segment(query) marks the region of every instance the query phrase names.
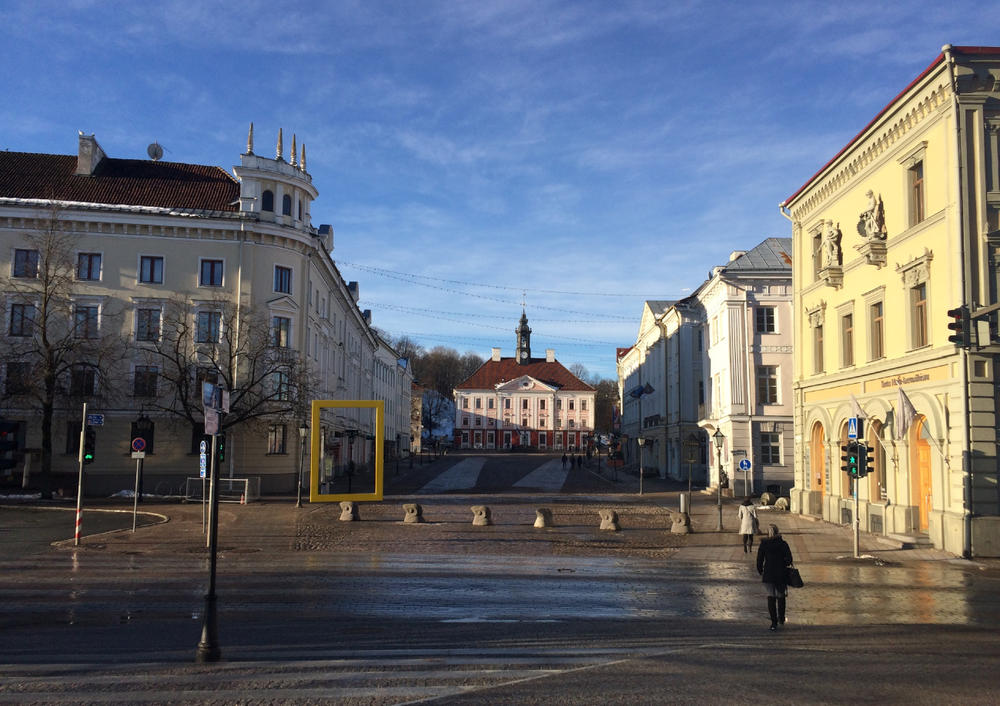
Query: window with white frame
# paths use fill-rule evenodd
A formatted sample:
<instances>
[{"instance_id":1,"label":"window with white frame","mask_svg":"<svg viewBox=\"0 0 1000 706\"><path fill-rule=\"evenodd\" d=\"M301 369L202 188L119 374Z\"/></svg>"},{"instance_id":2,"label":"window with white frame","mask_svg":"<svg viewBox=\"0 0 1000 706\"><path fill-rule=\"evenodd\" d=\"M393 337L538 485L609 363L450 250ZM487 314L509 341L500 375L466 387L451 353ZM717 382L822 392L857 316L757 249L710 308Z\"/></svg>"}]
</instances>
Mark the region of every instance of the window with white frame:
<instances>
[{"instance_id":1,"label":"window with white frame","mask_svg":"<svg viewBox=\"0 0 1000 706\"><path fill-rule=\"evenodd\" d=\"M756 378L757 390L758 404L765 405L778 404L778 398L777 366L763 366L757 366L757 374Z\"/></svg>"},{"instance_id":2,"label":"window with white frame","mask_svg":"<svg viewBox=\"0 0 1000 706\"><path fill-rule=\"evenodd\" d=\"M292 290L292 269L284 266L275 265L274 272L274 291L282 293L290 294Z\"/></svg>"},{"instance_id":3,"label":"window with white frame","mask_svg":"<svg viewBox=\"0 0 1000 706\"><path fill-rule=\"evenodd\" d=\"M101 276L101 264L102 256L98 253L78 253L78 259L76 277L79 280L86 280L93 281L100 280Z\"/></svg>"},{"instance_id":4,"label":"window with white frame","mask_svg":"<svg viewBox=\"0 0 1000 706\"><path fill-rule=\"evenodd\" d=\"M160 336L161 314L161 309L157 307L141 307L136 310L136 315L135 336L137 341L158 341Z\"/></svg>"},{"instance_id":5,"label":"window with white frame","mask_svg":"<svg viewBox=\"0 0 1000 706\"><path fill-rule=\"evenodd\" d=\"M99 333L99 306L92 304L77 303L74 308L74 337L81 339L93 339L98 337Z\"/></svg>"},{"instance_id":6,"label":"window with white frame","mask_svg":"<svg viewBox=\"0 0 1000 706\"><path fill-rule=\"evenodd\" d=\"M34 326L35 308L33 305L25 303L13 303L10 307L10 318L8 332L10 336L19 337L26 337L32 334Z\"/></svg>"},{"instance_id":7,"label":"window with white frame","mask_svg":"<svg viewBox=\"0 0 1000 706\"><path fill-rule=\"evenodd\" d=\"M138 365L134 367L133 384L133 394L137 397L155 397L156 393L158 373L158 368L154 366L142 366Z\"/></svg>"},{"instance_id":8,"label":"window with white frame","mask_svg":"<svg viewBox=\"0 0 1000 706\"><path fill-rule=\"evenodd\" d=\"M775 307L764 306L755 308L755 333L776 333L775 312Z\"/></svg>"},{"instance_id":9,"label":"window with white frame","mask_svg":"<svg viewBox=\"0 0 1000 706\"><path fill-rule=\"evenodd\" d=\"M220 287L223 283L223 276L224 268L223 261L218 259L201 259L199 285L205 287Z\"/></svg>"},{"instance_id":10,"label":"window with white frame","mask_svg":"<svg viewBox=\"0 0 1000 706\"><path fill-rule=\"evenodd\" d=\"M88 397L95 395L96 385L96 367L84 364L77 364L72 367L70 371L70 395L76 397Z\"/></svg>"},{"instance_id":11,"label":"window with white frame","mask_svg":"<svg viewBox=\"0 0 1000 706\"><path fill-rule=\"evenodd\" d=\"M164 258L160 256L140 256L139 277L139 283L163 284L163 274Z\"/></svg>"},{"instance_id":12,"label":"window with white frame","mask_svg":"<svg viewBox=\"0 0 1000 706\"><path fill-rule=\"evenodd\" d=\"M221 312L215 311L198 311L196 315L195 340L198 343L216 343L220 341L221 325Z\"/></svg>"},{"instance_id":13,"label":"window with white frame","mask_svg":"<svg viewBox=\"0 0 1000 706\"><path fill-rule=\"evenodd\" d=\"M19 278L34 279L38 277L39 261L39 251L32 249L15 249L12 270L12 277Z\"/></svg>"},{"instance_id":14,"label":"window with white frame","mask_svg":"<svg viewBox=\"0 0 1000 706\"><path fill-rule=\"evenodd\" d=\"M760 457L762 465L780 465L780 434L776 432L761 432L760 437Z\"/></svg>"},{"instance_id":15,"label":"window with white frame","mask_svg":"<svg viewBox=\"0 0 1000 706\"><path fill-rule=\"evenodd\" d=\"M290 336L291 318L280 316L274 316L272 319L272 345L276 347L284 348L289 346L290 342Z\"/></svg>"},{"instance_id":16,"label":"window with white frame","mask_svg":"<svg viewBox=\"0 0 1000 706\"><path fill-rule=\"evenodd\" d=\"M10 361L5 364L4 369L4 390L6 395L13 396L25 394L30 390L29 380L31 379L31 364L23 361Z\"/></svg>"},{"instance_id":17,"label":"window with white frame","mask_svg":"<svg viewBox=\"0 0 1000 706\"><path fill-rule=\"evenodd\" d=\"M268 431L268 446L267 455L286 454L286 442L287 428L285 424L274 424L269 426Z\"/></svg>"}]
</instances>

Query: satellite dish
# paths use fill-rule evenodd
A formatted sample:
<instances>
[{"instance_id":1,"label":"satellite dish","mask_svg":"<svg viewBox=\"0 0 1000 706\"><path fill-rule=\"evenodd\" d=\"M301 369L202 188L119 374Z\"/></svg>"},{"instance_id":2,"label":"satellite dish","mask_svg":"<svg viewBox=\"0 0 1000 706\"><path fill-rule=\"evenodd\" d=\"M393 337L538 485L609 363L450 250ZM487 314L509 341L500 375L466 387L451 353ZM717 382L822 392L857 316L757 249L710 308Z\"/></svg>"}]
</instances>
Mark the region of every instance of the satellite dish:
<instances>
[{"instance_id":1,"label":"satellite dish","mask_svg":"<svg viewBox=\"0 0 1000 706\"><path fill-rule=\"evenodd\" d=\"M163 154L163 148L156 142L151 143L147 149L147 153L153 161L157 161L162 158Z\"/></svg>"}]
</instances>

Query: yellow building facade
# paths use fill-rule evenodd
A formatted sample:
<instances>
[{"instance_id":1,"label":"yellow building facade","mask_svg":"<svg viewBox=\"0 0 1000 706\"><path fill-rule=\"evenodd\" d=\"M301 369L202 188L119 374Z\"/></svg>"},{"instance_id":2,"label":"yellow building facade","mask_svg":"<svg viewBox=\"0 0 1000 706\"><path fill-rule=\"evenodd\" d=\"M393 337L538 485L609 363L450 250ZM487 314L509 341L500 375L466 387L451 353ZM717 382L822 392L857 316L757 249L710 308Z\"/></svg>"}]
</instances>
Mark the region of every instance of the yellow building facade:
<instances>
[{"instance_id":1,"label":"yellow building facade","mask_svg":"<svg viewBox=\"0 0 1000 706\"><path fill-rule=\"evenodd\" d=\"M1000 556L1000 499L997 482L997 354L996 313L1000 238L1000 48L945 46L935 60L826 165L780 207L792 223L795 256L793 264L795 481L790 500L792 511L847 525L855 520L852 483L858 487L857 518L863 531L908 537L963 556ZM868 476L855 482L842 470L842 447L848 440L851 417L863 421L858 440L869 445L874 466ZM949 311L962 306L972 311L971 344L965 346L950 342Z\"/></svg>"}]
</instances>

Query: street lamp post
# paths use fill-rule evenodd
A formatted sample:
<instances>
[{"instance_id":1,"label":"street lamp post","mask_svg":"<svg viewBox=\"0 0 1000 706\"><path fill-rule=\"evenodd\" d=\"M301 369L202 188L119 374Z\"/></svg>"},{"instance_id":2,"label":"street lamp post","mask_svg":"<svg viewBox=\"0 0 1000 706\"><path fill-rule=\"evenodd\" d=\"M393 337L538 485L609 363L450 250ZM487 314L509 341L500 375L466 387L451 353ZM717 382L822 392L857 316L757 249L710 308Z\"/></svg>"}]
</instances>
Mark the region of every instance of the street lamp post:
<instances>
[{"instance_id":1,"label":"street lamp post","mask_svg":"<svg viewBox=\"0 0 1000 706\"><path fill-rule=\"evenodd\" d=\"M717 531L723 531L722 500L721 489L722 491L722 475L723 471L722 464L722 448L725 440L725 436L721 431L721 429L717 429L713 435L713 439L717 450L719 472L717 484L717 495L718 517Z\"/></svg>"},{"instance_id":2,"label":"street lamp post","mask_svg":"<svg viewBox=\"0 0 1000 706\"><path fill-rule=\"evenodd\" d=\"M646 438L639 436L636 441L639 447L639 494L643 495L643 478L644 474L643 463L643 448L646 442Z\"/></svg>"},{"instance_id":3,"label":"street lamp post","mask_svg":"<svg viewBox=\"0 0 1000 706\"><path fill-rule=\"evenodd\" d=\"M297 500L296 507L301 509L302 503L302 475L304 460L306 439L309 429L307 423L303 420L300 424L299 429L300 443L299 466L297 476Z\"/></svg>"}]
</instances>

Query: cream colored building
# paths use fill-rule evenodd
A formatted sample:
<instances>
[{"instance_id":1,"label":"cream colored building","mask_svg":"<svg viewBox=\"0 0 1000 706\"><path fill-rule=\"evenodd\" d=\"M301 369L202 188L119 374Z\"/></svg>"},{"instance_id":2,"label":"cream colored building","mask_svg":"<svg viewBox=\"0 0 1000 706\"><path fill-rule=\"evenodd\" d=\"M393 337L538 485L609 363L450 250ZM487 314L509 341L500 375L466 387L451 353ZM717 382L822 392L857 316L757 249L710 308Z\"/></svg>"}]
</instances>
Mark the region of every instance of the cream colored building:
<instances>
[{"instance_id":1,"label":"cream colored building","mask_svg":"<svg viewBox=\"0 0 1000 706\"><path fill-rule=\"evenodd\" d=\"M329 225L312 226L310 213L318 192L306 168L305 146L298 147L294 136L287 157L280 132L273 157L255 154L252 125L245 150L231 174L218 167L157 161L163 153L150 146L151 161L107 157L94 137L80 133L76 156L0 152L0 273L4 282L4 350L31 336L24 313L39 303L17 295L36 280L29 240L57 215L59 227L72 238L77 267L71 293L76 313L92 311L95 331L119 335L127 344L128 358L112 372L126 392L114 399L103 398L91 383L74 391L74 379L59 380L70 392L59 399L53 431L53 471L75 483L81 402L89 400L89 411L104 414L104 424L97 430L98 452L95 463L87 467L87 493L106 493L131 488L135 464L129 450L136 418L144 415L155 428L155 450L144 459L144 492L175 493L184 489L186 477L199 477L200 418L193 424L157 410L174 393L148 361L148 350L160 337L168 306L187 308L186 323L219 334L218 311L223 307L256 312L271 325L270 342L286 360L304 364L312 378L314 397L326 399L384 399L391 413L386 430L394 444L409 448L410 375L397 364L398 356L375 336L366 313L358 310L358 283L343 280L332 257L333 232ZM261 493L294 492L299 465L301 415L298 411L229 429L223 476L258 479ZM372 459L375 432L372 415L346 410L322 421L323 471L332 473L352 460L363 465ZM3 416L19 422L26 447L38 448L42 442L37 409L15 394L19 361L6 354L0 373ZM275 378L260 383L271 390L284 384Z\"/></svg>"},{"instance_id":2,"label":"cream colored building","mask_svg":"<svg viewBox=\"0 0 1000 706\"><path fill-rule=\"evenodd\" d=\"M841 447L848 440L848 418L859 417L866 422L860 437L874 449L874 472L858 483L860 527L868 532L920 537L956 555L1000 556L1000 504L998 500L996 334L984 329L977 343L965 350L949 341L949 310L966 304L983 322L996 321L1000 223L1000 48L946 46L929 66L781 207L791 221L794 241L795 379L795 487L791 495L791 510L841 524L853 521L852 482L842 470Z\"/></svg>"}]
</instances>

